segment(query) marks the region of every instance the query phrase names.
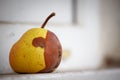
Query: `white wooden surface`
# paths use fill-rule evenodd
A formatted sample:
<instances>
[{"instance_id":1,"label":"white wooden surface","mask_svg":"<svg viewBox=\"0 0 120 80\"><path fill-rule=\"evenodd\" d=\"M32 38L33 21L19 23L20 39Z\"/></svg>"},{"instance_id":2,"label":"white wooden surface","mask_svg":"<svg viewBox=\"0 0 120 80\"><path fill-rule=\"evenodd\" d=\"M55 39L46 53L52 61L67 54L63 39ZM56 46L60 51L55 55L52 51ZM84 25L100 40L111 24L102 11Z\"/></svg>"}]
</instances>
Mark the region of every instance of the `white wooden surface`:
<instances>
[{"instance_id":1,"label":"white wooden surface","mask_svg":"<svg viewBox=\"0 0 120 80\"><path fill-rule=\"evenodd\" d=\"M106 70L102 70L90 71L75 71L69 72L71 71L67 72L62 71L58 72L60 71L57 72L49 73L39 74L41 73L37 74L14 74L0 75L0 80L120 80L120 69L110 69Z\"/></svg>"}]
</instances>

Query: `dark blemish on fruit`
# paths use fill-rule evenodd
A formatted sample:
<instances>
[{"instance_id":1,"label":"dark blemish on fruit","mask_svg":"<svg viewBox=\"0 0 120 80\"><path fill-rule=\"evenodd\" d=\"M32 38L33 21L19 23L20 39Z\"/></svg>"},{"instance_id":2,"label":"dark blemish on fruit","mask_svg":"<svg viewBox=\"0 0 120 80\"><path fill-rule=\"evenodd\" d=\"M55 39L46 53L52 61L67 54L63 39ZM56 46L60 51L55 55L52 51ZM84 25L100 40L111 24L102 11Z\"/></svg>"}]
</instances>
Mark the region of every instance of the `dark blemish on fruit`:
<instances>
[{"instance_id":1,"label":"dark blemish on fruit","mask_svg":"<svg viewBox=\"0 0 120 80\"><path fill-rule=\"evenodd\" d=\"M58 58L62 57L61 56L61 51L59 49L58 54Z\"/></svg>"},{"instance_id":2,"label":"dark blemish on fruit","mask_svg":"<svg viewBox=\"0 0 120 80\"><path fill-rule=\"evenodd\" d=\"M24 58L27 56L23 55Z\"/></svg>"},{"instance_id":3,"label":"dark blemish on fruit","mask_svg":"<svg viewBox=\"0 0 120 80\"><path fill-rule=\"evenodd\" d=\"M58 61L57 64L53 67L56 68L57 68L59 64Z\"/></svg>"},{"instance_id":4,"label":"dark blemish on fruit","mask_svg":"<svg viewBox=\"0 0 120 80\"><path fill-rule=\"evenodd\" d=\"M43 64L39 63L37 64L40 65L42 68L43 66Z\"/></svg>"},{"instance_id":5,"label":"dark blemish on fruit","mask_svg":"<svg viewBox=\"0 0 120 80\"><path fill-rule=\"evenodd\" d=\"M44 48L45 46L45 39L41 37L37 37L39 38L34 38L32 42L32 45L35 47L39 47Z\"/></svg>"}]
</instances>

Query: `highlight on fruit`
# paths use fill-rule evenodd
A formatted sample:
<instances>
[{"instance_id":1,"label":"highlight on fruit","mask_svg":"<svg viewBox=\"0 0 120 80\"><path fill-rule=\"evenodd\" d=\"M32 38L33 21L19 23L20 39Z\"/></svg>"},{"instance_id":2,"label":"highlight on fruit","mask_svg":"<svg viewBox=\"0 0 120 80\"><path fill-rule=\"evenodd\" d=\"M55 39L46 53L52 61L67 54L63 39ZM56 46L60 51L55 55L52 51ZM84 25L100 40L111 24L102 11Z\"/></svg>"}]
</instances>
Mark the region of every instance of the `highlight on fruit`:
<instances>
[{"instance_id":1,"label":"highlight on fruit","mask_svg":"<svg viewBox=\"0 0 120 80\"><path fill-rule=\"evenodd\" d=\"M17 73L46 73L55 71L56 69L59 65L61 61L62 53L62 47L60 42L58 38L52 31L45 29L45 26L49 20L50 19L54 16L55 16L55 14L54 12L50 14L43 23L41 27L39 28L33 28L25 32L17 42L14 43L12 47L9 54L9 62L12 69Z\"/></svg>"}]
</instances>

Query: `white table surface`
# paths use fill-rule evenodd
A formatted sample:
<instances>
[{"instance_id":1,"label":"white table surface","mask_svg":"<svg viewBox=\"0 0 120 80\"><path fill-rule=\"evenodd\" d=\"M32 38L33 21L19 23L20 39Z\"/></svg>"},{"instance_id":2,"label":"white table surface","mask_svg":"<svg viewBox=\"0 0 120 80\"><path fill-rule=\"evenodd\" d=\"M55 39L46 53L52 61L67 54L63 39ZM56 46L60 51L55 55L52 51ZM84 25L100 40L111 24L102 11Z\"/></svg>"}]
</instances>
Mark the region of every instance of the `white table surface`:
<instances>
[{"instance_id":1,"label":"white table surface","mask_svg":"<svg viewBox=\"0 0 120 80\"><path fill-rule=\"evenodd\" d=\"M0 80L120 80L120 69L105 69L101 70L95 70L79 71L58 71L51 73L46 73L42 74L44 73L34 74L4 74L0 75Z\"/></svg>"}]
</instances>

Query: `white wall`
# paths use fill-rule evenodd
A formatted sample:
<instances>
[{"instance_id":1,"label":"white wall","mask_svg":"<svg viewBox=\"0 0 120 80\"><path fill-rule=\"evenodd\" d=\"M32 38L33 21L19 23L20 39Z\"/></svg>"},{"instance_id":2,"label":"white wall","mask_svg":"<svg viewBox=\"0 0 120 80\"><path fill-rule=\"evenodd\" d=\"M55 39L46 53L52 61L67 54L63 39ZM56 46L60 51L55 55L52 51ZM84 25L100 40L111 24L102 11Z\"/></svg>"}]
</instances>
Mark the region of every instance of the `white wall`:
<instances>
[{"instance_id":1,"label":"white wall","mask_svg":"<svg viewBox=\"0 0 120 80\"><path fill-rule=\"evenodd\" d=\"M49 14L52 12L56 12L56 18L52 19L51 22L65 23L69 23L70 25L71 21L71 0L51 0L53 1L47 0L9 0L11 1L7 0L0 0L0 21L9 21L14 22L12 21L19 22L43 22L44 20L48 15Z\"/></svg>"}]
</instances>

